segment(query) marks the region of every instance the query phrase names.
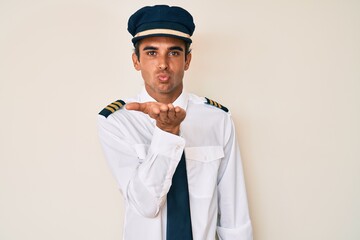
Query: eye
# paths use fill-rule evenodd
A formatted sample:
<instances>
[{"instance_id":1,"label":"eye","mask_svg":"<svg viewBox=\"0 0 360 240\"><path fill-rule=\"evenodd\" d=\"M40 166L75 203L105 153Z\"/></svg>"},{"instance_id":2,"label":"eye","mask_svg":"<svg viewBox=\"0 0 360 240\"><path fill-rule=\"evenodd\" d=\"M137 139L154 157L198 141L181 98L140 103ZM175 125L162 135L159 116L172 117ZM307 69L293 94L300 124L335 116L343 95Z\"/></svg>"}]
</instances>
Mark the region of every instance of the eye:
<instances>
[{"instance_id":1,"label":"eye","mask_svg":"<svg viewBox=\"0 0 360 240\"><path fill-rule=\"evenodd\" d=\"M172 56L179 56L180 54L180 52L178 51L173 51L169 52L169 55Z\"/></svg>"},{"instance_id":2,"label":"eye","mask_svg":"<svg viewBox=\"0 0 360 240\"><path fill-rule=\"evenodd\" d=\"M148 51L145 53L149 56L155 56L156 54L156 52L154 51Z\"/></svg>"}]
</instances>

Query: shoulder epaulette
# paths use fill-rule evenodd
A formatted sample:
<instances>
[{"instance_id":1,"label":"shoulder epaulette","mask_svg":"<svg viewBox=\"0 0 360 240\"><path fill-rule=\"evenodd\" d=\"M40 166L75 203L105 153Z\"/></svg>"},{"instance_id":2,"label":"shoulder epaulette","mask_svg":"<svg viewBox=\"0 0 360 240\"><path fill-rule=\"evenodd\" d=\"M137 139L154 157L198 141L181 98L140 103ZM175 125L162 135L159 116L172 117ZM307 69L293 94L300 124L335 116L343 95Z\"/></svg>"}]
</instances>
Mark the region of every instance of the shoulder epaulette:
<instances>
[{"instance_id":1,"label":"shoulder epaulette","mask_svg":"<svg viewBox=\"0 0 360 240\"><path fill-rule=\"evenodd\" d=\"M205 98L207 102L205 103L216 107L221 109L226 112L230 111L228 110L229 109L224 106L218 103L217 102L205 97Z\"/></svg>"},{"instance_id":2,"label":"shoulder epaulette","mask_svg":"<svg viewBox=\"0 0 360 240\"><path fill-rule=\"evenodd\" d=\"M106 118L113 113L118 110L122 108L125 104L125 102L121 100L118 100L114 102L105 107L100 113L99 111L99 115L101 115L105 117Z\"/></svg>"}]
</instances>

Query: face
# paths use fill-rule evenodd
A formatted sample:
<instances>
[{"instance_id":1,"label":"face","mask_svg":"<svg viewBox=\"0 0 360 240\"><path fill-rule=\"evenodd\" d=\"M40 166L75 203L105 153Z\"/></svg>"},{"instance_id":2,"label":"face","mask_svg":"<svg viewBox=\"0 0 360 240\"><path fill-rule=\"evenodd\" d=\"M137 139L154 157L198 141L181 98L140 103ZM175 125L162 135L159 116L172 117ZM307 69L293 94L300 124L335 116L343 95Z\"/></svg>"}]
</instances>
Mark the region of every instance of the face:
<instances>
[{"instance_id":1,"label":"face","mask_svg":"<svg viewBox=\"0 0 360 240\"><path fill-rule=\"evenodd\" d=\"M140 60L134 53L132 57L135 69L141 72L143 80L144 78L145 87L150 96L159 102L168 103L172 103L181 94L183 87L183 79L184 73L189 67L191 59L191 54L188 54L185 61L185 43L179 39L168 37L151 37L141 40L139 46Z\"/></svg>"}]
</instances>

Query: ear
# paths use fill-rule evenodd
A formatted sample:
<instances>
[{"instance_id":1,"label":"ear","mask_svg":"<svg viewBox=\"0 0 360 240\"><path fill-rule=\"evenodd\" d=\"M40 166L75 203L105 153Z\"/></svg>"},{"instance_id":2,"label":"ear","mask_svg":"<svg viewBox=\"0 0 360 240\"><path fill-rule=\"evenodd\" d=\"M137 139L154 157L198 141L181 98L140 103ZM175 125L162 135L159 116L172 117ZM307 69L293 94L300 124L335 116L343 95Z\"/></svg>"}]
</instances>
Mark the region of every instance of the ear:
<instances>
[{"instance_id":1,"label":"ear","mask_svg":"<svg viewBox=\"0 0 360 240\"><path fill-rule=\"evenodd\" d=\"M186 56L185 67L184 69L185 71L189 69L190 64L192 56L192 54L190 53Z\"/></svg>"},{"instance_id":2,"label":"ear","mask_svg":"<svg viewBox=\"0 0 360 240\"><path fill-rule=\"evenodd\" d=\"M132 59L134 67L137 71L141 70L140 63L140 62L136 54L134 52L132 55Z\"/></svg>"}]
</instances>

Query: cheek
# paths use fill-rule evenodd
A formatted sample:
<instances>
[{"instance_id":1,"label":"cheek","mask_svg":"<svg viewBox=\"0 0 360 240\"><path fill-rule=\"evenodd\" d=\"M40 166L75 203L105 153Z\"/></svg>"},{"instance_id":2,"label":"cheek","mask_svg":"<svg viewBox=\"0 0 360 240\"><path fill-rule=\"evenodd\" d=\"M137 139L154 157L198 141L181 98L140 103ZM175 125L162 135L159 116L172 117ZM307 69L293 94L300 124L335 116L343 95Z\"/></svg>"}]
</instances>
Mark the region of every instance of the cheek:
<instances>
[{"instance_id":1,"label":"cheek","mask_svg":"<svg viewBox=\"0 0 360 240\"><path fill-rule=\"evenodd\" d=\"M151 74L147 71L142 69L141 72L142 77L145 81L149 81L150 77L151 79Z\"/></svg>"},{"instance_id":2,"label":"cheek","mask_svg":"<svg viewBox=\"0 0 360 240\"><path fill-rule=\"evenodd\" d=\"M180 60L181 59L171 62L171 68L176 72L180 72L186 70L186 65L185 60Z\"/></svg>"},{"instance_id":3,"label":"cheek","mask_svg":"<svg viewBox=\"0 0 360 240\"><path fill-rule=\"evenodd\" d=\"M152 71L153 67L153 63L150 61L140 61L140 68L142 72L148 72Z\"/></svg>"},{"instance_id":4,"label":"cheek","mask_svg":"<svg viewBox=\"0 0 360 240\"><path fill-rule=\"evenodd\" d=\"M146 81L148 82L152 80L154 73L153 66L149 65L151 64L145 64L147 65L142 65L141 72L142 78Z\"/></svg>"},{"instance_id":5,"label":"cheek","mask_svg":"<svg viewBox=\"0 0 360 240\"><path fill-rule=\"evenodd\" d=\"M145 60L142 66L143 70L148 72L152 72L152 71L156 70L157 66L157 64L155 60L150 60L152 61L147 60L146 62Z\"/></svg>"}]
</instances>

